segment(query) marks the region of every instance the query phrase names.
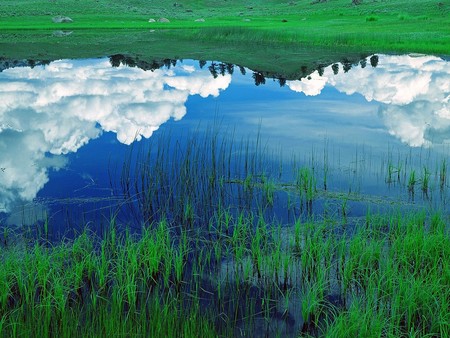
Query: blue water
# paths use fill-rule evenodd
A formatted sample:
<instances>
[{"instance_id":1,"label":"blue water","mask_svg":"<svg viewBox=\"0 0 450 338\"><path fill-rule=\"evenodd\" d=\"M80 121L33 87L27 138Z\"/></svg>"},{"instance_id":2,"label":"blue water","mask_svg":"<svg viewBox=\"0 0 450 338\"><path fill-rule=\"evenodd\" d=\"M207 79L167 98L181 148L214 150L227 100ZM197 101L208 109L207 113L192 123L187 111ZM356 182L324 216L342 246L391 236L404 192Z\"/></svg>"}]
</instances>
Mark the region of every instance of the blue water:
<instances>
[{"instance_id":1,"label":"blue water","mask_svg":"<svg viewBox=\"0 0 450 338\"><path fill-rule=\"evenodd\" d=\"M278 159L288 167L294 160L301 165L318 168L318 187L322 184L323 168L327 166L330 183L328 189L335 192L355 192L379 201L388 198L398 201L411 202L411 196L393 180L387 180L389 165L419 172L427 166L437 195L439 165L448 158L450 135L450 67L447 61L435 56L399 56L379 55L377 67L356 65L344 73L342 63L336 76L329 65L321 76L316 71L301 80L289 81L283 86L269 77L257 87L250 69L243 76L236 66L233 73L213 77L208 69L211 63L200 69L198 61L188 60L152 71L124 65L112 68L108 58L81 60L59 60L45 66L9 68L0 72L0 221L3 225L20 226L50 218L62 227L100 219L107 220L122 201L111 185L117 184L118 173L132 146L140 146L169 131L174 139L191 132L201 133L217 123L235 140L260 138L274 160ZM355 216L364 214L364 208L359 201L351 210ZM435 204L446 202L447 189L431 201ZM420 198L417 192L414 203L430 203L429 196Z\"/></svg>"}]
</instances>

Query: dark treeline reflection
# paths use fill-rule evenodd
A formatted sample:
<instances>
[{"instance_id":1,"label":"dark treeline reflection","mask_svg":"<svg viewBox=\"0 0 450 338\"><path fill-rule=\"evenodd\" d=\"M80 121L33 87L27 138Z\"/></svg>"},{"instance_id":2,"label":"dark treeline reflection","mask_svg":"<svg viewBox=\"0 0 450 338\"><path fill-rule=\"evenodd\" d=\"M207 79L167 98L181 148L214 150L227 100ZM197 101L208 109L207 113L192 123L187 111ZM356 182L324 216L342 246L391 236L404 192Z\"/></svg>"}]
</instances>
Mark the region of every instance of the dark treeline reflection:
<instances>
[{"instance_id":1,"label":"dark treeline reflection","mask_svg":"<svg viewBox=\"0 0 450 338\"><path fill-rule=\"evenodd\" d=\"M116 54L108 57L112 67L118 67L122 65L130 67L137 67L146 71L152 71L163 68L169 69L176 66L178 62L182 62L182 59L157 59L150 61L140 59L134 56L121 54ZM310 74L317 71L320 76L323 76L325 68L329 66L325 64L319 64L315 67L299 66L299 71L294 75L287 76L277 73L258 70L251 70L255 85L258 86L265 84L268 78L279 83L280 87L284 86L287 80L300 80L304 78L309 78ZM213 77L223 76L227 74L232 75L237 69L243 76L249 71L244 66L222 62L200 60L198 63L201 69L207 68ZM378 55L372 55L368 61L366 57L358 59L349 59L345 58L340 61L340 64L336 62L331 67L335 75L342 71L346 73L354 67L358 67L365 68L369 62L372 67L377 67L379 60ZM51 60L16 60L0 58L0 72L8 68L45 66L50 64Z\"/></svg>"},{"instance_id":2,"label":"dark treeline reflection","mask_svg":"<svg viewBox=\"0 0 450 338\"><path fill-rule=\"evenodd\" d=\"M44 60L24 59L20 60L14 59L8 59L0 57L0 72L10 68L23 67L28 67L33 68L37 66L45 66L50 64L51 60Z\"/></svg>"},{"instance_id":3,"label":"dark treeline reflection","mask_svg":"<svg viewBox=\"0 0 450 338\"><path fill-rule=\"evenodd\" d=\"M137 67L146 71L152 71L163 68L169 69L176 66L178 62L182 62L182 59L157 59L150 61L140 59L134 56L121 54L116 54L108 57L112 67L118 67L122 65L130 67ZM303 78L307 78L316 70L320 76L323 76L325 68L330 65L322 64L318 64L316 67L300 66L297 74L288 76L272 72L257 70L251 70L255 85L258 86L265 84L268 78L279 83L282 88L285 85L287 80L300 80ZM201 69L206 67L214 78L228 74L232 75L237 69L244 76L248 70L242 66L234 64L221 62L200 60L198 62ZM358 66L365 69L369 60L371 67L377 67L379 60L378 55L373 55L367 61L366 57L351 60L346 58L342 59L340 63L334 63L331 67L335 76L342 70L345 74L351 69ZM50 64L51 60L35 60L31 59L25 60L17 60L0 58L0 72L8 68L45 66Z\"/></svg>"},{"instance_id":4,"label":"dark treeline reflection","mask_svg":"<svg viewBox=\"0 0 450 338\"><path fill-rule=\"evenodd\" d=\"M165 68L169 69L176 66L178 62L182 62L182 59L177 60L175 59L164 59L148 61L139 59L134 57L121 54L117 54L109 57L110 62L112 67L118 67L122 65L125 65L129 67L137 67L143 70L148 71L148 70L153 71L158 69Z\"/></svg>"},{"instance_id":5,"label":"dark treeline reflection","mask_svg":"<svg viewBox=\"0 0 450 338\"><path fill-rule=\"evenodd\" d=\"M300 65L298 74L294 77L290 76L289 78L276 73L257 70L251 70L255 85L258 86L265 84L268 78L279 83L280 87L284 86L288 80L300 80L304 78L310 79L310 75L316 70L320 76L323 76L325 68L329 66L324 64L320 64L315 68ZM117 54L109 57L112 67L118 67L124 65L131 67L138 67L144 70L148 70L153 71L157 69L165 68L169 69L177 65L178 62L182 62L183 60L168 59L154 60L152 61L140 60L131 56ZM246 75L247 69L240 65L222 62L213 61L199 60L198 63L200 69L208 69L211 75L215 78L219 76L223 76L227 74L232 75L238 70L242 75ZM331 64L332 71L336 75L342 70L345 74L354 67L366 68L368 62L367 57L359 59L350 59L344 58L338 63ZM374 55L369 58L370 65L375 68L378 64L378 56Z\"/></svg>"}]
</instances>

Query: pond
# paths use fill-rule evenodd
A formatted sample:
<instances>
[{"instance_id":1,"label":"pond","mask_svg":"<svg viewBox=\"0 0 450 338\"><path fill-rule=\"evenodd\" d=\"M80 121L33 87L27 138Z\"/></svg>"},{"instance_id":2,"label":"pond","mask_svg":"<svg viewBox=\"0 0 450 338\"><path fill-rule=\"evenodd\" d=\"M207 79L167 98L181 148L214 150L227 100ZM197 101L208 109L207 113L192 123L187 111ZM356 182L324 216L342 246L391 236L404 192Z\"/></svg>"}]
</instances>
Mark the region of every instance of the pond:
<instances>
[{"instance_id":1,"label":"pond","mask_svg":"<svg viewBox=\"0 0 450 338\"><path fill-rule=\"evenodd\" d=\"M438 57L418 55L377 55L361 60L358 64L338 63L320 68L298 80L265 77L263 73L224 63L168 60L153 63L139 62L117 54L109 58L53 61L49 64L9 68L0 73L0 147L0 209L4 223L20 225L35 222L45 215L61 220L57 215L62 205L69 204L72 211L91 200L118 201L112 197L111 169L122 164L131 144L141 144L169 129L173 139L190 130L199 132L219 123L235 141L260 139L264 146L286 166L295 157L299 165L315 166L319 181L324 181L324 167L327 171L328 190L345 192L354 191L375 200L386 199L408 202L408 190L398 188L397 179L403 178L415 170L418 178L427 171L432 182L439 181L439 168L446 160L450 138L449 84L450 70L448 62ZM431 186L426 201L446 201L448 192L444 188L438 197L430 196L440 189ZM416 201L424 201L421 195Z\"/></svg>"},{"instance_id":2,"label":"pond","mask_svg":"<svg viewBox=\"0 0 450 338\"><path fill-rule=\"evenodd\" d=\"M136 294L122 293L119 311L112 314L104 301L114 294L114 285L121 285L116 275L89 277L91 272L80 270L88 284L64 297L70 303L91 300L93 289L100 298L84 310L95 314L98 306L120 322L149 299L171 311L188 311L193 317L204 316L221 335L296 336L301 332L316 336L334 334L345 327L347 313L358 312L359 296L373 287L372 279L398 252L402 240L429 230L437 257L444 257L448 238L446 219L449 198L448 159L450 152L450 67L447 60L433 55L375 55L353 62L347 61L321 66L295 80L217 61L175 60L142 61L121 54L98 59L3 62L0 77L0 223L3 229L2 244L8 248L10 232L23 233L25 239L44 237L47 244L71 238L88 252L105 252L118 275L122 263L116 261L121 249L93 243L81 236L87 228L115 244L116 231L125 233L124 256L135 251L129 233L138 234L146 254L136 266L129 260L130 267L146 266L149 254L156 262L156 272L143 272L145 282L128 281L137 289ZM366 328L370 333L382 318L402 318L385 325L382 332L411 332L411 326L425 332L441 332L443 308L427 308L406 323L401 306L397 317L390 306L381 315L372 313ZM433 280L432 294L439 294L446 283L440 279ZM443 267L427 267L426 262L419 265L422 273L435 273ZM416 298L399 295L403 288L389 294L393 301ZM179 305L164 303L167 295L180 300ZM403 263L386 271L403 274ZM150 298L141 299L142 290L155 290ZM49 315L65 323L65 312ZM437 321L417 324L425 316L432 316ZM13 307L18 305L17 297L4 298ZM148 251L153 245L160 254L157 258ZM88 313L78 319L87 324ZM352 255L364 257L355 264Z\"/></svg>"}]
</instances>

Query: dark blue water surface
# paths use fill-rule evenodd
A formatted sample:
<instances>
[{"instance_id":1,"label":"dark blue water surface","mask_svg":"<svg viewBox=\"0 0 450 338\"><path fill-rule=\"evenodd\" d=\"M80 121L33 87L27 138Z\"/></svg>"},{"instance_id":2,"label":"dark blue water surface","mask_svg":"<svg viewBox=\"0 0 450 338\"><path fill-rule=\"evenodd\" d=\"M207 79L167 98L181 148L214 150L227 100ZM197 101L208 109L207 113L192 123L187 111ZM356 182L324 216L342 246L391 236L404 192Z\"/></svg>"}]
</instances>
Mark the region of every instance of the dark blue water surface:
<instances>
[{"instance_id":1,"label":"dark blue water surface","mask_svg":"<svg viewBox=\"0 0 450 338\"><path fill-rule=\"evenodd\" d=\"M120 191L120 172L130 153L130 147L138 148L163 135L182 144L185 135L203 135L208 130L214 129L237 144L243 140L258 141L269 155L269 161L283 167L278 176L280 183L296 177L292 172L306 166L316 172L317 197L314 208L322 212L327 199L339 194L348 196L353 202L349 215L362 216L367 201L377 204L424 204L446 209L448 190L446 175L450 136L450 67L447 61L435 56L400 56L378 55L377 64L362 61L349 69L338 63L338 72L330 65L299 80L275 80L249 70L231 66L208 62L201 69L198 61L179 61L150 71L118 63L112 68L110 58L54 61L44 66L8 68L0 72L0 221L2 225L19 226L49 219L63 227L95 221L107 223L123 201ZM414 169L418 178L415 196L407 188L407 181ZM420 178L427 174L431 183L426 192L421 190Z\"/></svg>"}]
</instances>

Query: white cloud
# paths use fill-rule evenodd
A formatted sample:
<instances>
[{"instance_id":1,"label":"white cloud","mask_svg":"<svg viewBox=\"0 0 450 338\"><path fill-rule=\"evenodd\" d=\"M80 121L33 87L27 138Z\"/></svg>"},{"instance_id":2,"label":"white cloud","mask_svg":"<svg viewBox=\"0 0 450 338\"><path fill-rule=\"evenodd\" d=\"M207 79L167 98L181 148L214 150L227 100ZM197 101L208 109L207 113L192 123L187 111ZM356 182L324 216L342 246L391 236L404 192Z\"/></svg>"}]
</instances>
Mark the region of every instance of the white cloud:
<instances>
[{"instance_id":1,"label":"white cloud","mask_svg":"<svg viewBox=\"0 0 450 338\"><path fill-rule=\"evenodd\" d=\"M367 101L376 101L380 103L380 114L389 132L411 146L425 146L430 145L434 142L448 142L450 137L442 133L450 123L450 108L449 104L450 92L450 67L446 61L434 56L411 56L405 55L399 56L379 55L378 67L374 68L368 64L365 68L354 67L346 73L342 72L342 65L338 74L334 75L331 66L325 68L321 80L316 70L309 78L305 78L300 81L288 81L288 85L292 90L305 93L305 95L318 95L326 85L334 87L338 90L349 95L357 93L365 97ZM437 133L441 134L439 138L430 138Z\"/></svg>"},{"instance_id":2,"label":"white cloud","mask_svg":"<svg viewBox=\"0 0 450 338\"><path fill-rule=\"evenodd\" d=\"M8 211L16 200L28 201L33 199L48 180L48 169L59 168L65 164L49 160L49 155L60 155L74 152L104 131L116 132L118 141L128 144L143 137L148 138L162 124L171 119L180 120L186 113L185 103L190 95L216 96L230 84L232 76L226 75L213 79L207 70L193 72L194 68L188 65L177 66L170 69L159 69L152 72L124 66L112 68L108 59L70 61L66 60L56 61L45 67L7 69L0 74L0 167L6 169L0 172L0 211Z\"/></svg>"},{"instance_id":3,"label":"white cloud","mask_svg":"<svg viewBox=\"0 0 450 338\"><path fill-rule=\"evenodd\" d=\"M319 75L318 71L314 71L308 78L304 78L300 80L296 81L288 81L287 84L291 90L298 92L302 92L308 96L315 96L320 94L322 90L325 86L328 81L328 77Z\"/></svg>"}]
</instances>

